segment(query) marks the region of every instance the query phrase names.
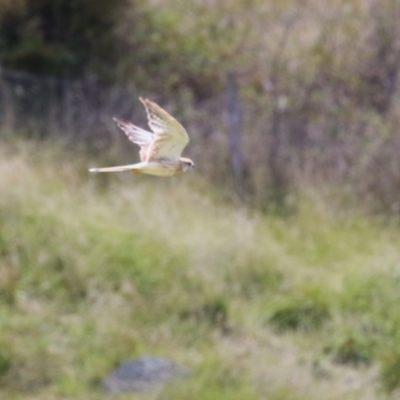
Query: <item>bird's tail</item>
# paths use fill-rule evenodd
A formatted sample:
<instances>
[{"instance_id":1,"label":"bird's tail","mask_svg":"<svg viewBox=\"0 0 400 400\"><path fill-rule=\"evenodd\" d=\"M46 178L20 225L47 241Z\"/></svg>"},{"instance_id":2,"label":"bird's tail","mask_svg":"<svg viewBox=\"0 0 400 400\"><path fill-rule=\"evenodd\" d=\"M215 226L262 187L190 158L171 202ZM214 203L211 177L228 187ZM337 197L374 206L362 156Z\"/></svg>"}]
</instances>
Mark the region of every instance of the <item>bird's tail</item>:
<instances>
[{"instance_id":1,"label":"bird's tail","mask_svg":"<svg viewBox=\"0 0 400 400\"><path fill-rule=\"evenodd\" d=\"M140 174L140 165L138 164L131 164L133 165L117 166L113 167L97 168L91 168L90 167L89 172L96 172L94 173L103 172L119 172L128 170L132 170L135 172L139 172Z\"/></svg>"}]
</instances>

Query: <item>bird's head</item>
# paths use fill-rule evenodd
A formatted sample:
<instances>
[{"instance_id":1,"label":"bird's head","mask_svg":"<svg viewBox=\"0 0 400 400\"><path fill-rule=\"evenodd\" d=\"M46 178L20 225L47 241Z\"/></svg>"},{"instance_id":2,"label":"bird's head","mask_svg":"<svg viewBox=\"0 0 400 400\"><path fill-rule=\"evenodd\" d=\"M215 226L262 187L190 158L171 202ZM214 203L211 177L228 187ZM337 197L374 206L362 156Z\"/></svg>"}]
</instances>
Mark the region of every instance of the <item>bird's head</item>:
<instances>
[{"instance_id":1,"label":"bird's head","mask_svg":"<svg viewBox=\"0 0 400 400\"><path fill-rule=\"evenodd\" d=\"M182 158L184 157L180 158L181 163L182 167L182 171L185 172L195 167L195 165L194 163L191 159L187 158Z\"/></svg>"}]
</instances>

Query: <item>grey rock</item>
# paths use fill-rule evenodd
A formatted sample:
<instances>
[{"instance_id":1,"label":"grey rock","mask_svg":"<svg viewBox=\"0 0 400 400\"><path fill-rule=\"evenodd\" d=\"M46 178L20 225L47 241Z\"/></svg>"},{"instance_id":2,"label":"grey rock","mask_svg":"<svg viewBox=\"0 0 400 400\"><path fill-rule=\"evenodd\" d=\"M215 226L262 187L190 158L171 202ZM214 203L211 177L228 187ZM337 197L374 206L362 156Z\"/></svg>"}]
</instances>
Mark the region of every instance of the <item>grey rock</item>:
<instances>
[{"instance_id":1,"label":"grey rock","mask_svg":"<svg viewBox=\"0 0 400 400\"><path fill-rule=\"evenodd\" d=\"M149 389L158 387L163 384L175 378L185 376L188 372L187 368L182 367L167 359L148 355L139 358L123 362L113 371L103 379L102 384L103 388L111 394L119 394L125 392L133 392L144 391Z\"/></svg>"}]
</instances>

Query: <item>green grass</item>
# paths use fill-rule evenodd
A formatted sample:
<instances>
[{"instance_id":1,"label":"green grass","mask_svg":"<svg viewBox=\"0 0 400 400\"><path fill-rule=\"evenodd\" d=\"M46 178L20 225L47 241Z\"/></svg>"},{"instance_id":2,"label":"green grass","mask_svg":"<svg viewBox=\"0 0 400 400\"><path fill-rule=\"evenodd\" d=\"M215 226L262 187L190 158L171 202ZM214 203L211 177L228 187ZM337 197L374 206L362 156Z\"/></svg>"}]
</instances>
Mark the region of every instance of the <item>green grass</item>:
<instances>
[{"instance_id":1,"label":"green grass","mask_svg":"<svg viewBox=\"0 0 400 400\"><path fill-rule=\"evenodd\" d=\"M272 400L331 399L385 399L399 386L400 312L400 229L355 213L334 212L311 194L298 195L296 212L286 218L260 214L225 203L219 193L193 174L170 180L161 180L128 174L92 175L86 171L94 162L79 154L71 155L56 145L13 144L0 146L0 397L10 399L108 399L99 387L100 379L122 360L148 353L168 357L191 369L191 375L158 391L120 398L155 399L268 399Z\"/></svg>"}]
</instances>

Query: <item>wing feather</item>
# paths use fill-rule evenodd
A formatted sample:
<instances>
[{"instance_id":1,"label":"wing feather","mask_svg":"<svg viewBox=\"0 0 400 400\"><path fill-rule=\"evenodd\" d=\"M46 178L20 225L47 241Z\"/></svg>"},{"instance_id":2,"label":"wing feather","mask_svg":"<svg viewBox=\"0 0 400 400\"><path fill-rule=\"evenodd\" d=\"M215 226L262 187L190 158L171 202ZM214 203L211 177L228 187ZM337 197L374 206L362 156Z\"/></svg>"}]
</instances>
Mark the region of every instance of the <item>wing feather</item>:
<instances>
[{"instance_id":1,"label":"wing feather","mask_svg":"<svg viewBox=\"0 0 400 400\"><path fill-rule=\"evenodd\" d=\"M113 119L117 124L120 129L126 134L130 141L140 146L141 150L140 151L140 156L142 162L147 158L148 150L151 145L155 139L155 135L152 133L141 128L136 126L128 121L123 120L116 118Z\"/></svg>"},{"instance_id":2,"label":"wing feather","mask_svg":"<svg viewBox=\"0 0 400 400\"><path fill-rule=\"evenodd\" d=\"M181 155L183 150L189 142L189 138L187 132L179 122L167 112L155 103L147 99L139 98L145 107L148 119L149 125L155 136L154 141L149 145L147 157L146 161L152 161L162 159L178 159Z\"/></svg>"}]
</instances>

